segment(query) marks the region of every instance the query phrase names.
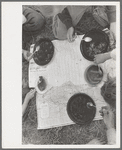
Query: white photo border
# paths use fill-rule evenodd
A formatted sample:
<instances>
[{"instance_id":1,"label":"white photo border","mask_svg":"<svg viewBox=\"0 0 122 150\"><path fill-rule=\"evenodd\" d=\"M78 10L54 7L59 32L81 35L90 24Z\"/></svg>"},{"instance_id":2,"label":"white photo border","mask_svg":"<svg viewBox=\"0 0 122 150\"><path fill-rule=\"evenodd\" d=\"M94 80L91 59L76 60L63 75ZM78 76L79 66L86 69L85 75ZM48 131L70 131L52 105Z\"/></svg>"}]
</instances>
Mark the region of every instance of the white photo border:
<instances>
[{"instance_id":1,"label":"white photo border","mask_svg":"<svg viewBox=\"0 0 122 150\"><path fill-rule=\"evenodd\" d=\"M22 5L116 5L116 35L117 33L116 40L116 47L117 51L116 56L116 73L117 79L116 77L117 85L117 111L117 117L116 121L117 125L116 130L116 137L117 141L116 145L92 145L92 148L120 148L120 93L120 2L116 1L110 2L101 1L96 1L91 3L91 1L82 2L78 1L80 2L2 2L1 4L1 8L2 16L1 14L2 22L1 24L2 28L2 46L1 50L2 64L2 148L51 148L91 148L91 145L30 145L22 145L22 99L21 101L22 95L22 50L22 14Z\"/></svg>"}]
</instances>

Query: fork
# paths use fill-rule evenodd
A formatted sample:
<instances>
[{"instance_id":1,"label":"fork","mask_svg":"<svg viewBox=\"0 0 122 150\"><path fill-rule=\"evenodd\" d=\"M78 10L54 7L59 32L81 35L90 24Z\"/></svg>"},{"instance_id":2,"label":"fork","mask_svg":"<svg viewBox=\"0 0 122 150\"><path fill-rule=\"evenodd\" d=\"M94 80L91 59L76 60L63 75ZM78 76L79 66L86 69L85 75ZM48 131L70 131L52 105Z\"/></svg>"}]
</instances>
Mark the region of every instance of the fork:
<instances>
[{"instance_id":1,"label":"fork","mask_svg":"<svg viewBox=\"0 0 122 150\"><path fill-rule=\"evenodd\" d=\"M30 61L33 57L35 53L35 52L39 51L37 49L28 57L28 61Z\"/></svg>"}]
</instances>

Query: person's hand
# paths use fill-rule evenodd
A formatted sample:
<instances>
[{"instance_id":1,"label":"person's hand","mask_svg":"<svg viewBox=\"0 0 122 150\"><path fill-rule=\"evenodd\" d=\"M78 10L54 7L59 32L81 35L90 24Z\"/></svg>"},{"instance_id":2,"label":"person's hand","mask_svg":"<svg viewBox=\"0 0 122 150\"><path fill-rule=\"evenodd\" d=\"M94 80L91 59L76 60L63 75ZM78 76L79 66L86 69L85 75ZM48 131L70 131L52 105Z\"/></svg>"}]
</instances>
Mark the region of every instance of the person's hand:
<instances>
[{"instance_id":1,"label":"person's hand","mask_svg":"<svg viewBox=\"0 0 122 150\"><path fill-rule=\"evenodd\" d=\"M35 89L31 89L26 95L25 97L25 101L28 102L34 97L36 90Z\"/></svg>"},{"instance_id":2,"label":"person's hand","mask_svg":"<svg viewBox=\"0 0 122 150\"><path fill-rule=\"evenodd\" d=\"M72 42L76 39L77 35L75 34L74 36L74 28L72 27L70 27L67 32L67 38L69 42Z\"/></svg>"},{"instance_id":3,"label":"person's hand","mask_svg":"<svg viewBox=\"0 0 122 150\"><path fill-rule=\"evenodd\" d=\"M94 63L98 64L103 63L107 60L111 58L110 53L109 51L108 53L98 54L94 56Z\"/></svg>"},{"instance_id":4,"label":"person's hand","mask_svg":"<svg viewBox=\"0 0 122 150\"><path fill-rule=\"evenodd\" d=\"M30 56L33 55L31 53L25 50L22 50L23 55L26 60L29 61L30 60Z\"/></svg>"},{"instance_id":5,"label":"person's hand","mask_svg":"<svg viewBox=\"0 0 122 150\"><path fill-rule=\"evenodd\" d=\"M112 22L111 24L110 22L110 31L112 31L114 35L114 36L116 40L116 22Z\"/></svg>"},{"instance_id":6,"label":"person's hand","mask_svg":"<svg viewBox=\"0 0 122 150\"><path fill-rule=\"evenodd\" d=\"M103 116L104 123L106 124L107 129L114 128L114 115L112 111L109 106L106 106L102 107L100 111L99 111L101 115L102 116Z\"/></svg>"}]
</instances>

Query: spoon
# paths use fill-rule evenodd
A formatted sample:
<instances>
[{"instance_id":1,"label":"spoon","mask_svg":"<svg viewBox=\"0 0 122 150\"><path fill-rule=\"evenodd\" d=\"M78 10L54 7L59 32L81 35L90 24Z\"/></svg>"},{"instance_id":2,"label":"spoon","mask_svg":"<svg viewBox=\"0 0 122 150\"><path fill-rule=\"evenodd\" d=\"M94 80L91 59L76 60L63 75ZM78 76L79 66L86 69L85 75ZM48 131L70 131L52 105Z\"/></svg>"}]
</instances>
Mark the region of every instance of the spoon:
<instances>
[{"instance_id":1,"label":"spoon","mask_svg":"<svg viewBox=\"0 0 122 150\"><path fill-rule=\"evenodd\" d=\"M33 57L36 51L37 53L38 49L36 47L36 50L28 57L28 61L30 61Z\"/></svg>"},{"instance_id":2,"label":"spoon","mask_svg":"<svg viewBox=\"0 0 122 150\"><path fill-rule=\"evenodd\" d=\"M92 41L92 38L88 37L83 38L85 39L81 39L84 40L85 42L89 42Z\"/></svg>"},{"instance_id":3,"label":"spoon","mask_svg":"<svg viewBox=\"0 0 122 150\"><path fill-rule=\"evenodd\" d=\"M28 57L28 61L30 61L33 57L35 52L33 53Z\"/></svg>"},{"instance_id":4,"label":"spoon","mask_svg":"<svg viewBox=\"0 0 122 150\"><path fill-rule=\"evenodd\" d=\"M95 107L96 108L95 104L94 106L92 102L88 102L87 105L88 108L93 107Z\"/></svg>"}]
</instances>

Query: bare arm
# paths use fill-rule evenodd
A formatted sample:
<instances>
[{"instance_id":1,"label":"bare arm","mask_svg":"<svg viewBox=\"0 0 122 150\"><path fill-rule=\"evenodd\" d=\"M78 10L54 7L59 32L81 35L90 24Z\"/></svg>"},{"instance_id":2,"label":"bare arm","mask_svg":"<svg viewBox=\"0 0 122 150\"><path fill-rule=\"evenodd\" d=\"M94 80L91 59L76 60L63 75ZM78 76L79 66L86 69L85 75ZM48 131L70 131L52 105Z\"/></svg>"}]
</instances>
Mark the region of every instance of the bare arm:
<instances>
[{"instance_id":1,"label":"bare arm","mask_svg":"<svg viewBox=\"0 0 122 150\"><path fill-rule=\"evenodd\" d=\"M29 90L31 91L27 93L25 97L24 102L22 106L22 116L23 116L25 112L28 105L29 101L33 98L36 91L34 88L33 90Z\"/></svg>"},{"instance_id":2,"label":"bare arm","mask_svg":"<svg viewBox=\"0 0 122 150\"><path fill-rule=\"evenodd\" d=\"M113 145L116 144L116 133L115 128L109 128L107 131L107 135L108 143L109 145Z\"/></svg>"},{"instance_id":3,"label":"bare arm","mask_svg":"<svg viewBox=\"0 0 122 150\"><path fill-rule=\"evenodd\" d=\"M22 106L22 116L23 116L25 112L28 105L29 100L25 98L24 102Z\"/></svg>"},{"instance_id":4,"label":"bare arm","mask_svg":"<svg viewBox=\"0 0 122 150\"><path fill-rule=\"evenodd\" d=\"M58 16L60 20L61 20L64 25L65 23L65 25L67 29L67 38L69 42L73 42L75 40L76 36L77 35L73 35L76 34L74 32L74 28L72 23L72 19L67 8L66 8L61 12L63 13L59 13Z\"/></svg>"}]
</instances>

